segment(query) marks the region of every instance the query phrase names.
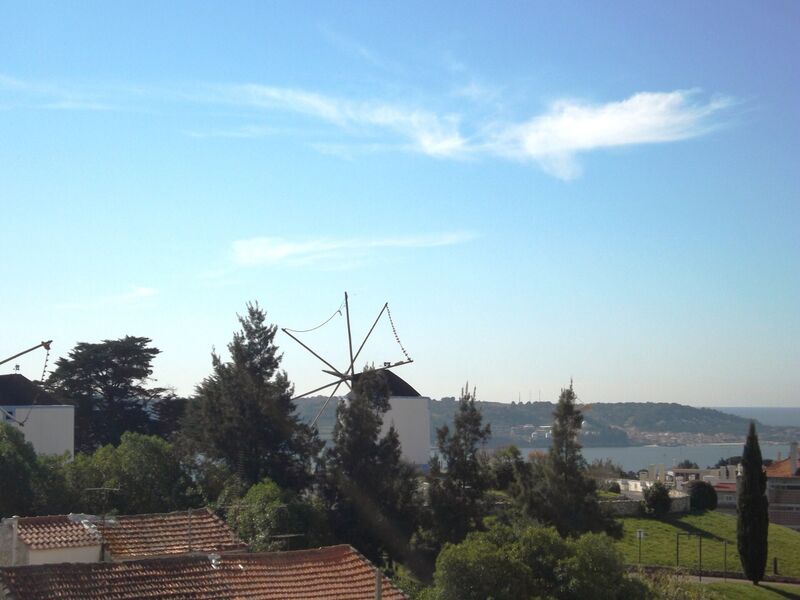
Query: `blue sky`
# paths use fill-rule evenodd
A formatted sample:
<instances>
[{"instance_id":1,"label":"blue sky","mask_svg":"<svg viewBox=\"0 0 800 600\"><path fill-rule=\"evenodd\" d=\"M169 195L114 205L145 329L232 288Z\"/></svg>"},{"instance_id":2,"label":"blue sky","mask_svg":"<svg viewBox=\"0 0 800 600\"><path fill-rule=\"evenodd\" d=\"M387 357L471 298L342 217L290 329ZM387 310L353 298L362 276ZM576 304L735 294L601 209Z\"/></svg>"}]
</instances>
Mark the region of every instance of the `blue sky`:
<instances>
[{"instance_id":1,"label":"blue sky","mask_svg":"<svg viewBox=\"0 0 800 600\"><path fill-rule=\"evenodd\" d=\"M428 396L456 395L467 378L483 400L553 399L572 376L582 401L673 401L698 405L793 405L800 401L800 163L800 73L798 37L800 6L791 2L757 4L537 3L313 3L11 2L0 5L0 281L0 356L53 337L55 357L63 355L77 342L145 334L163 351L154 366L157 381L187 394L210 370L210 351L224 349L247 300L258 300L278 325L306 329L331 316L349 290L358 339L387 300L403 343L415 362L397 372ZM299 392L327 382L316 361L281 333L284 365ZM347 362L345 323L338 315L328 326L302 338L343 368ZM384 320L361 357L378 363L403 357ZM42 373L41 353L19 360L21 372L34 379Z\"/></svg>"}]
</instances>

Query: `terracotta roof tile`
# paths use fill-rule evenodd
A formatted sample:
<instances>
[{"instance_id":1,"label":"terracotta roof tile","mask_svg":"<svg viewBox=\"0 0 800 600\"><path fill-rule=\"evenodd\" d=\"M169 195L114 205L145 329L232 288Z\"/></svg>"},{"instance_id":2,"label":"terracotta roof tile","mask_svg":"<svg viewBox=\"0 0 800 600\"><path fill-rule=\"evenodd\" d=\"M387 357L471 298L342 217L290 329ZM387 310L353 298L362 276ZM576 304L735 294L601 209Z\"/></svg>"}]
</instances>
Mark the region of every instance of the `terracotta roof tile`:
<instances>
[{"instance_id":1,"label":"terracotta roof tile","mask_svg":"<svg viewBox=\"0 0 800 600\"><path fill-rule=\"evenodd\" d=\"M365 600L375 598L375 571L371 563L349 546L342 545L312 550L255 554L222 555L214 565L208 556L182 556L121 562L43 565L23 567L0 568L0 588L7 587L13 600L141 600L154 599L187 600ZM382 599L387 600L407 600L405 596L384 577L382 581Z\"/></svg>"},{"instance_id":2,"label":"terracotta roof tile","mask_svg":"<svg viewBox=\"0 0 800 600\"><path fill-rule=\"evenodd\" d=\"M169 513L119 516L104 524L98 521L97 528L101 533L108 549L115 560L161 556L194 552L220 552L246 549L246 545L235 537L234 533L223 520L207 509Z\"/></svg>"},{"instance_id":3,"label":"terracotta roof tile","mask_svg":"<svg viewBox=\"0 0 800 600\"><path fill-rule=\"evenodd\" d=\"M776 478L781 477L798 477L798 469L800 469L800 460L792 467L790 459L787 458L779 461L775 461L770 465L766 467L766 472L768 477Z\"/></svg>"},{"instance_id":4,"label":"terracotta roof tile","mask_svg":"<svg viewBox=\"0 0 800 600\"><path fill-rule=\"evenodd\" d=\"M78 520L65 515L55 516L23 517L18 519L18 537L33 550L80 547L100 545L101 541L99 534L95 528L89 523L85 524Z\"/></svg>"}]
</instances>

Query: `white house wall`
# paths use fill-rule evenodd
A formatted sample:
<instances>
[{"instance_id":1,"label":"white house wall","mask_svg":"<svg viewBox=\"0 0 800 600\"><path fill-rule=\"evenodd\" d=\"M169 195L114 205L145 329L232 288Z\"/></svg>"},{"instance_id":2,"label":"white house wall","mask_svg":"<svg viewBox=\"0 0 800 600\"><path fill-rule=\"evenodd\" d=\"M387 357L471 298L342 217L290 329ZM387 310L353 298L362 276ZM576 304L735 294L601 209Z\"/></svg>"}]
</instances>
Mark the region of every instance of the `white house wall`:
<instances>
[{"instance_id":1,"label":"white house wall","mask_svg":"<svg viewBox=\"0 0 800 600\"><path fill-rule=\"evenodd\" d=\"M24 426L20 426L16 421L5 419L7 423L18 428L23 434L26 440L31 443L38 454L62 454L67 451L72 457L74 450L74 406L68 405L5 406L4 408L14 415L17 421L24 421Z\"/></svg>"},{"instance_id":2,"label":"white house wall","mask_svg":"<svg viewBox=\"0 0 800 600\"><path fill-rule=\"evenodd\" d=\"M402 397L394 396L389 399L391 409L384 415L382 434L386 433L392 424L397 430L401 445L403 458L407 461L419 465L427 465L430 458L430 398L418 396L412 397Z\"/></svg>"},{"instance_id":3,"label":"white house wall","mask_svg":"<svg viewBox=\"0 0 800 600\"><path fill-rule=\"evenodd\" d=\"M28 553L28 565L34 565L62 563L68 562L71 563L93 563L100 562L100 545L73 548L33 550L31 548Z\"/></svg>"}]
</instances>

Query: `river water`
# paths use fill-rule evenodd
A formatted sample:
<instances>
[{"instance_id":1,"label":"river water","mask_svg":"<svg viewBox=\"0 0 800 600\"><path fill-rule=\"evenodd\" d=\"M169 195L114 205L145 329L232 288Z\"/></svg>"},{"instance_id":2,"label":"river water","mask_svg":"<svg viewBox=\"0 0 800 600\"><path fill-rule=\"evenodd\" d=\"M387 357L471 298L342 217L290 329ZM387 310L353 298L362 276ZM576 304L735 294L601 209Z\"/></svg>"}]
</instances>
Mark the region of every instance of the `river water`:
<instances>
[{"instance_id":1,"label":"river water","mask_svg":"<svg viewBox=\"0 0 800 600\"><path fill-rule=\"evenodd\" d=\"M686 446L652 446L583 448L582 453L587 462L591 462L596 459L610 459L621 466L626 471L636 471L652 464L662 464L671 467L684 460L689 460L696 463L702 468L714 465L719 459L742 454L743 444L706 444ZM762 443L761 448L763 459L775 459L779 451L784 459L788 453L788 444L772 444ZM524 457L532 450L547 452L546 448L520 448Z\"/></svg>"}]
</instances>

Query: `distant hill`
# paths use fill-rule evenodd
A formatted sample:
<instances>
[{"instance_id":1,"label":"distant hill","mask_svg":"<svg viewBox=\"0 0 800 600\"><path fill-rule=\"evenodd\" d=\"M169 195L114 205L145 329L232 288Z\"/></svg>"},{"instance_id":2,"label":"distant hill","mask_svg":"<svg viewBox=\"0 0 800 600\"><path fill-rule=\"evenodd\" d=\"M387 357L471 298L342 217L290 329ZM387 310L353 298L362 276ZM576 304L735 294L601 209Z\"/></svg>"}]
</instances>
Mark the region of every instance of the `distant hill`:
<instances>
[{"instance_id":1,"label":"distant hill","mask_svg":"<svg viewBox=\"0 0 800 600\"><path fill-rule=\"evenodd\" d=\"M707 408L699 408L673 403L597 403L581 406L585 419L581 441L584 446L627 446L641 444L680 445L684 444L740 442L746 434L750 419ZM478 402L485 421L491 424L492 434L490 445L495 447L511 444L526 447L549 446L546 427L551 425L555 405L550 402L503 403L493 402ZM458 404L454 397L431 401L431 439L434 444L436 428L451 423ZM800 439L800 427L777 427L757 424L761 441L787 442ZM325 396L297 400L297 412L304 421L311 422L324 402ZM337 399L333 399L318 422L321 435L328 438L333 427Z\"/></svg>"}]
</instances>

